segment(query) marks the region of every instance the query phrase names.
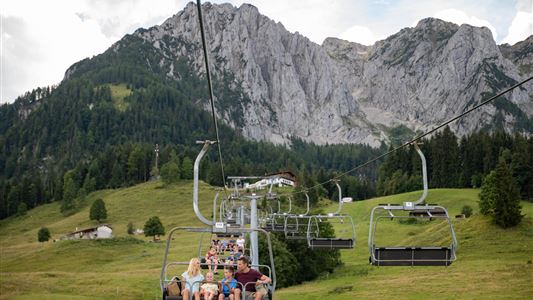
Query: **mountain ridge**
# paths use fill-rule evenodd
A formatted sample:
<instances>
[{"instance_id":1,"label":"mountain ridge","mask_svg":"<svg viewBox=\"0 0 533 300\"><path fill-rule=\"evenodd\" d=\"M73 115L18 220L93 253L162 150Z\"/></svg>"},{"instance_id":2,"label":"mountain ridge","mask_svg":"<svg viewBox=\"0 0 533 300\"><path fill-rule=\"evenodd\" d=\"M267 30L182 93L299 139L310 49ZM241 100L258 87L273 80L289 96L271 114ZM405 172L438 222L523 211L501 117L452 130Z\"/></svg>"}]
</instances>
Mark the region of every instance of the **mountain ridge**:
<instances>
[{"instance_id":1,"label":"mountain ridge","mask_svg":"<svg viewBox=\"0 0 533 300\"><path fill-rule=\"evenodd\" d=\"M237 8L229 4L218 5L206 3L203 7L208 49L214 74L231 73L235 79L233 84L241 87L251 101L240 104L244 126L239 129L229 117L232 108L222 107L218 114L224 121L240 131L248 138L290 145L291 136L319 144L332 143L365 143L377 146L383 141L389 141L388 130L400 126L405 126L414 132L426 130L454 116L480 102L482 93L494 94L511 82L518 82L523 77L514 63L502 55L488 28L480 28L464 24L459 25L432 18L423 19L413 28L405 28L393 35L370 46L366 46L329 37L319 46L298 33L290 33L280 24L260 14L257 8L249 4L244 4ZM147 29L137 30L134 34L166 53L169 59L185 57L201 75L204 70L195 5L191 2L184 9L161 24ZM459 136L487 128L503 126L507 131L515 130L531 134L533 126L532 84L528 84L525 91L514 91L505 102L514 109L503 110L489 105L451 127ZM174 48L165 39L184 44ZM493 125L498 116L506 121L501 124ZM522 60L533 61L531 54ZM510 111L520 111L519 117Z\"/></svg>"}]
</instances>

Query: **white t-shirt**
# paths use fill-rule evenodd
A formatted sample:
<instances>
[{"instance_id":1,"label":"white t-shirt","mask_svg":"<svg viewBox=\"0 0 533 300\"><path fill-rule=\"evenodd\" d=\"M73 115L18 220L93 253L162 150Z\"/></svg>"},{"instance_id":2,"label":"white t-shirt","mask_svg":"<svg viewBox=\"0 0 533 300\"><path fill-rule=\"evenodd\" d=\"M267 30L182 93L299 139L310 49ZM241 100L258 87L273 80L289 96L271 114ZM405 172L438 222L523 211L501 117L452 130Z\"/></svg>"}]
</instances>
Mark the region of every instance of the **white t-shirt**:
<instances>
[{"instance_id":1,"label":"white t-shirt","mask_svg":"<svg viewBox=\"0 0 533 300\"><path fill-rule=\"evenodd\" d=\"M200 284L204 279L204 277L201 273L189 279L186 271L182 274L182 284L186 284L184 285L186 286L181 288L189 289L192 293L197 292L199 292Z\"/></svg>"},{"instance_id":2,"label":"white t-shirt","mask_svg":"<svg viewBox=\"0 0 533 300\"><path fill-rule=\"evenodd\" d=\"M244 248L245 240L243 238L239 238L239 240L238 238L236 242L238 246L238 247L243 248Z\"/></svg>"}]
</instances>

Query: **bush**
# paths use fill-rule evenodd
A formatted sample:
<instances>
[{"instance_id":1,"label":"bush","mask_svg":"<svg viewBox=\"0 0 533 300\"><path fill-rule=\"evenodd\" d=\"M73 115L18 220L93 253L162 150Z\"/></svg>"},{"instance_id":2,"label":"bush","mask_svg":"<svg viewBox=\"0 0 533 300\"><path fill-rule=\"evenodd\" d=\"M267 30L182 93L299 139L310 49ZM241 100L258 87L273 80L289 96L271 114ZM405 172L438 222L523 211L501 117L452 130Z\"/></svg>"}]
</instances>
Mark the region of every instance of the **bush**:
<instances>
[{"instance_id":1,"label":"bush","mask_svg":"<svg viewBox=\"0 0 533 300\"><path fill-rule=\"evenodd\" d=\"M469 205L465 205L464 207L463 205L461 212L466 218L470 217L473 213L473 209Z\"/></svg>"},{"instance_id":2,"label":"bush","mask_svg":"<svg viewBox=\"0 0 533 300\"><path fill-rule=\"evenodd\" d=\"M127 232L130 236L131 235L134 233L134 226L132 222L129 222L127 225Z\"/></svg>"},{"instance_id":3,"label":"bush","mask_svg":"<svg viewBox=\"0 0 533 300\"><path fill-rule=\"evenodd\" d=\"M51 236L49 229L45 227L42 227L38 232L38 241L41 242L45 242L49 240Z\"/></svg>"}]
</instances>

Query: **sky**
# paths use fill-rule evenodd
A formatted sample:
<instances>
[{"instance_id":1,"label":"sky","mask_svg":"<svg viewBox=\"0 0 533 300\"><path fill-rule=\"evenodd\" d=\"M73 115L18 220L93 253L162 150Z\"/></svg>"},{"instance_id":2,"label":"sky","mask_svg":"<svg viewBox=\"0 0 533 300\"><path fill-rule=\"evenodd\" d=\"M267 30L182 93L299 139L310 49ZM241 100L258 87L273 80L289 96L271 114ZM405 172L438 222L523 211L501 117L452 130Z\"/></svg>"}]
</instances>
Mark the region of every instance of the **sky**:
<instances>
[{"instance_id":1,"label":"sky","mask_svg":"<svg viewBox=\"0 0 533 300\"><path fill-rule=\"evenodd\" d=\"M0 104L14 101L16 97L36 88L60 83L67 68L77 61L100 54L125 35L141 27L147 28L159 24L184 8L188 1L181 0L1 0L0 5ZM259 12L284 25L287 30L300 33L319 45L327 37L336 37L368 45L385 38L406 27L414 27L421 18L434 17L459 24L465 23L476 26L484 26L490 29L496 42L514 44L533 34L533 0L317 0L237 0L221 1L215 0L211 3L229 2L238 7L245 2L258 7Z\"/></svg>"}]
</instances>

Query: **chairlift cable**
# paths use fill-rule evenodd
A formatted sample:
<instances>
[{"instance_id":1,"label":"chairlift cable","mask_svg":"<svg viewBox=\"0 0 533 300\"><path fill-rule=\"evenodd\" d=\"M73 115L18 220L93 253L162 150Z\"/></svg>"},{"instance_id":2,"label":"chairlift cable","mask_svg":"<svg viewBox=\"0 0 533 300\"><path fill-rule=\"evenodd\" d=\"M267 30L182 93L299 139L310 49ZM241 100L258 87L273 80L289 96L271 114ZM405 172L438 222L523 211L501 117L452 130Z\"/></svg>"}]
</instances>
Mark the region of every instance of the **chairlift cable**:
<instances>
[{"instance_id":1,"label":"chairlift cable","mask_svg":"<svg viewBox=\"0 0 533 300\"><path fill-rule=\"evenodd\" d=\"M221 146L216 116L216 112L214 104L214 96L211 79L209 65L208 54L207 50L205 34L204 30L202 12L201 5L201 1L197 0L198 15L199 21L202 44L204 56L206 71L206 75L208 86L212 116L213 121L216 135L216 139L218 148L219 159L224 188L224 192L227 197L226 188L226 180L224 171L224 167L221 150Z\"/></svg>"},{"instance_id":2,"label":"chairlift cable","mask_svg":"<svg viewBox=\"0 0 533 300\"><path fill-rule=\"evenodd\" d=\"M441 124L436 127L393 149L366 162L351 169L333 177L333 178L300 191L291 193L281 194L279 196L289 195L293 195L302 193L306 190L310 190L318 187L335 180L339 179L344 176L368 165L384 157L393 153L398 150L410 145L416 142L426 136L457 120L466 115L491 102L496 99L513 90L523 85L529 81L533 79L533 76L532 76L516 84L493 96L477 105L458 115Z\"/></svg>"}]
</instances>

